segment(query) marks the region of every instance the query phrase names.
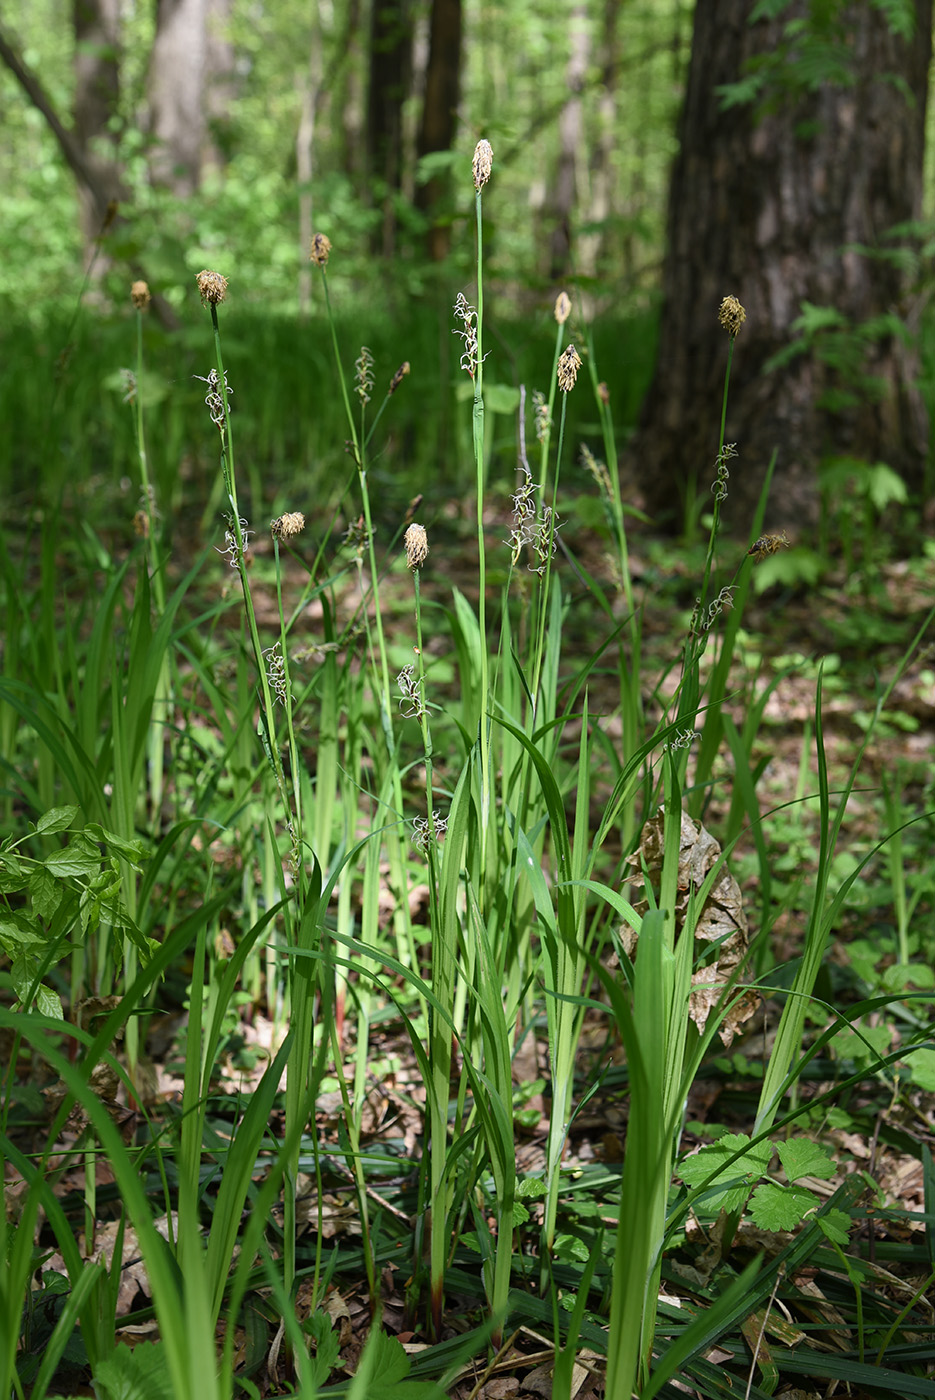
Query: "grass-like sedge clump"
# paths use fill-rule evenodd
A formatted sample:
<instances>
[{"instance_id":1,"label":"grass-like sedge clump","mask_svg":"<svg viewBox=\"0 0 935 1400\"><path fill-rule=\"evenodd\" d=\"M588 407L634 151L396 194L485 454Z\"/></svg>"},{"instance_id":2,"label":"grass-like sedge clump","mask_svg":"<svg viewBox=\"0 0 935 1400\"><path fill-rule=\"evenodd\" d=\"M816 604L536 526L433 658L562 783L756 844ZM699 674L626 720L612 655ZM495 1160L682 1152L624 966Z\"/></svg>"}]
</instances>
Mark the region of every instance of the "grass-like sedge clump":
<instances>
[{"instance_id":1,"label":"grass-like sedge clump","mask_svg":"<svg viewBox=\"0 0 935 1400\"><path fill-rule=\"evenodd\" d=\"M347 435L347 479L328 518L298 480L266 530L235 466L231 389L221 348L228 279L206 270L197 285L212 322L203 438L218 455L220 509L209 546L183 577L170 566L171 523L150 479L142 396L133 399L143 528L127 563L95 549L102 586L75 611L55 597L56 529L42 521L36 581L4 541L1 557L7 625L0 745L12 786L4 807L1 1031L7 1036L0 1146L19 1221L1 1217L0 1386L16 1396L48 1394L78 1332L87 1373L101 1393L129 1393L147 1372L176 1397L230 1397L238 1387L314 1396L333 1379L350 1295L360 1292L371 1332L348 1393L450 1393L463 1363L482 1381L517 1360L520 1329L549 1334L553 1395L571 1395L582 1354L610 1395L653 1397L675 1381L714 1396L754 1375L773 1303L799 1269L834 1269L856 1286L854 1385L883 1363L893 1330L923 1328L927 1264L905 1286L898 1317L851 1242L854 1195L844 1181L824 1203L806 1183L823 1175L819 1114L870 1071L849 1069L809 1105L808 1065L833 1046L846 1012L816 997L837 923L873 852L841 872L834 860L867 747L932 618L927 617L882 690L855 758L831 785L820 672L803 764L817 768L817 862L779 906L758 793L765 691L746 675L742 626L755 572L790 544L769 528L766 492L742 550L723 535L737 449L725 440L731 363L746 312L733 297L719 311L731 347L711 468L711 517L692 607L673 617L662 664L653 670L631 559L610 397L572 293L557 295L539 394L520 388L515 477L495 481L485 396L484 201L497 198L492 148L482 139L471 163L478 286L454 303L471 395L471 566L449 585L451 537L430 485L390 527L378 491L379 437L420 368L343 345L329 290L330 239L311 241ZM723 1133L685 1162L681 1153L691 1091L762 997L782 1005L762 1060L750 1133ZM905 1002L906 1038L927 1030L912 916L927 892L906 887L907 830L893 785L885 795L901 986L854 1006L853 1020ZM622 1160L569 1164L577 1121L615 1073L625 1102ZM144 1360L120 1340L123 1246L143 1261L159 1336ZM147 1085L146 1023L164 998L183 1004L175 1080L161 1095ZM734 932L723 889L748 828L761 932L720 960ZM695 1221L716 1245L693 1272L692 1306L673 1316L662 1295L685 1276L668 1267ZM26 1057L48 1069L52 1106L38 1138L24 1138L20 1080ZM590 568L574 544L580 481L598 496L606 566ZM790 979L775 969L769 928L802 908L800 959ZM789 1237L771 1262L731 1254L747 1221ZM590 393L599 442L571 450L568 402ZM881 1050L856 1026L874 1075L908 1075L905 1047ZM107 1184L120 1208L113 1264L95 1254ZM428 1347L415 1362L381 1328L382 1310ZM83 1245L60 1187L80 1168ZM55 1241L57 1282L37 1274L34 1244ZM147 291L134 287L140 387ZM44 1294L65 1299L39 1345ZM726 815L718 849L704 826L720 799ZM728 1359L723 1386L707 1356L717 1343ZM827 1021L809 1040L809 1014Z\"/></svg>"}]
</instances>

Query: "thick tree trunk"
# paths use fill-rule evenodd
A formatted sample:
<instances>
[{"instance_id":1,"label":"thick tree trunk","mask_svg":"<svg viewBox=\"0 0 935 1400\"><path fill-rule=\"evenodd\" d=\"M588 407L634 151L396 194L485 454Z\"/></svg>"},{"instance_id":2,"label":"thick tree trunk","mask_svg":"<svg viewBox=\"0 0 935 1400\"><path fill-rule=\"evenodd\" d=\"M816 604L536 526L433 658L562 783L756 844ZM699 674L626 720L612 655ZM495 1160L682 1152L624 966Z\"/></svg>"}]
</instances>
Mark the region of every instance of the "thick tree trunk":
<instances>
[{"instance_id":1,"label":"thick tree trunk","mask_svg":"<svg viewBox=\"0 0 935 1400\"><path fill-rule=\"evenodd\" d=\"M828 454L887 461L912 486L920 483L928 440L925 413L913 382L915 356L893 335L869 342L863 370L881 380L883 396L860 391L834 412L822 396L844 387L830 367L809 354L766 372L767 361L796 338L791 328L805 301L843 313L853 325L890 312L912 317L908 279L899 261L862 255L853 245L886 250L886 230L920 212L927 76L931 50L932 0L916 0L916 32L908 42L891 34L879 9L865 3L847 7L845 49L854 66L851 86L825 84L816 92L785 98L758 121L751 105L723 109L716 89L743 76L745 61L777 50L784 20L806 8L797 2L778 21L748 24L749 0L710 0L696 7L693 49L670 197L662 322L656 374L630 454L650 507L660 520L679 514L685 493L712 482L729 339L716 322L721 298L736 294L748 313L734 349L726 438L738 445L725 517L733 530L746 531L771 454L778 453L768 521L779 525L802 524L817 510L816 467Z\"/></svg>"},{"instance_id":2,"label":"thick tree trunk","mask_svg":"<svg viewBox=\"0 0 935 1400\"><path fill-rule=\"evenodd\" d=\"M403 170L403 106L411 88L412 72L412 21L409 0L373 0L371 14L367 127L368 172L383 209L382 226L374 240L374 249L389 258L395 250L396 223L393 197L401 189Z\"/></svg>"},{"instance_id":3,"label":"thick tree trunk","mask_svg":"<svg viewBox=\"0 0 935 1400\"><path fill-rule=\"evenodd\" d=\"M418 157L451 149L456 131L461 59L462 17L461 0L433 0L430 21L429 54L426 68L423 110L418 142ZM435 176L417 188L416 205L431 216L443 203L451 181L447 177ZM429 229L427 242L429 257L437 262L447 256L450 240L450 223L446 220L436 220Z\"/></svg>"}]
</instances>

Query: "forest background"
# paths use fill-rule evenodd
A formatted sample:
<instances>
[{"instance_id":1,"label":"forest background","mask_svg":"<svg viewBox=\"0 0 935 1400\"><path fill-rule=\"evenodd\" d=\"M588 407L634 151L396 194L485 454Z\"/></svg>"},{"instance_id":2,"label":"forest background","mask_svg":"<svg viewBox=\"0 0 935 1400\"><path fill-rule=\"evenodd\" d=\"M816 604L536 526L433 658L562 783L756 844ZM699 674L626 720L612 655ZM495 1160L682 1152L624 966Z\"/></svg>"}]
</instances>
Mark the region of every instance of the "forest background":
<instances>
[{"instance_id":1,"label":"forest background","mask_svg":"<svg viewBox=\"0 0 935 1400\"><path fill-rule=\"evenodd\" d=\"M94 1385L108 1399L158 1374L176 1396L247 1393L505 1395L555 1382L555 1394L674 1394L677 1379L709 1395L846 1379L855 1393L933 1394L933 923L932 412L930 0L702 0L484 6L445 0L333 4L8 0L0 16L0 390L4 635L1 1031L11 1039L0 1132L10 1199L0 1238L8 1264L3 1394ZM698 933L729 855L731 935ZM128 1328L155 1318L153 1354L133 1361ZM776 1297L802 1330L764 1341ZM704 1013L689 988L707 975L715 991Z\"/></svg>"}]
</instances>

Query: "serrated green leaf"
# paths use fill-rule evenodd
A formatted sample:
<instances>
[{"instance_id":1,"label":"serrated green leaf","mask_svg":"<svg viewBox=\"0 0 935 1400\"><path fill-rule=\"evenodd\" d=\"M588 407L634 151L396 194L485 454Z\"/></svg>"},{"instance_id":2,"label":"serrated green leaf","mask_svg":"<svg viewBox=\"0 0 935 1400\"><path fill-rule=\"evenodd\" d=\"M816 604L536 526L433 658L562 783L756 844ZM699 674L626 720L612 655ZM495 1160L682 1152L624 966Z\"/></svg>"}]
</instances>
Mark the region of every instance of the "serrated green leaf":
<instances>
[{"instance_id":1,"label":"serrated green leaf","mask_svg":"<svg viewBox=\"0 0 935 1400\"><path fill-rule=\"evenodd\" d=\"M835 1054L842 1059L852 1059L859 1065L875 1063L877 1057L882 1058L888 1052L892 1038L892 1028L886 1023L874 1026L861 1026L860 1031L850 1030L840 1032L833 1041Z\"/></svg>"},{"instance_id":2,"label":"serrated green leaf","mask_svg":"<svg viewBox=\"0 0 935 1400\"><path fill-rule=\"evenodd\" d=\"M39 948L45 946L47 940L43 932L26 916L0 917L0 944L11 958L27 948Z\"/></svg>"},{"instance_id":3,"label":"serrated green leaf","mask_svg":"<svg viewBox=\"0 0 935 1400\"><path fill-rule=\"evenodd\" d=\"M847 318L835 308L830 306L820 307L806 300L801 303L801 315L792 322L790 329L795 332L810 335L832 329L845 329L849 325Z\"/></svg>"},{"instance_id":4,"label":"serrated green leaf","mask_svg":"<svg viewBox=\"0 0 935 1400\"><path fill-rule=\"evenodd\" d=\"M878 511L882 511L892 502L904 504L908 501L907 489L901 477L885 464L877 463L869 471L868 494L874 506Z\"/></svg>"},{"instance_id":5,"label":"serrated green leaf","mask_svg":"<svg viewBox=\"0 0 935 1400\"><path fill-rule=\"evenodd\" d=\"M132 864L139 862L147 855L147 849L144 843L136 839L127 839L103 827L99 823L89 822L84 830L94 841L105 845L109 851L123 857Z\"/></svg>"},{"instance_id":6,"label":"serrated green leaf","mask_svg":"<svg viewBox=\"0 0 935 1400\"><path fill-rule=\"evenodd\" d=\"M926 1048L920 1048L907 1055L904 1062L908 1067L911 1080L916 1086L926 1092L935 1092L935 1050Z\"/></svg>"},{"instance_id":7,"label":"serrated green leaf","mask_svg":"<svg viewBox=\"0 0 935 1400\"><path fill-rule=\"evenodd\" d=\"M57 833L66 830L72 826L78 814L78 806L61 806L49 810L39 818L36 824L36 833L41 835Z\"/></svg>"},{"instance_id":8,"label":"serrated green leaf","mask_svg":"<svg viewBox=\"0 0 935 1400\"><path fill-rule=\"evenodd\" d=\"M784 1170L791 1183L805 1176L829 1179L835 1173L835 1164L826 1151L810 1139L800 1138L777 1143L777 1150Z\"/></svg>"},{"instance_id":9,"label":"serrated green leaf","mask_svg":"<svg viewBox=\"0 0 935 1400\"><path fill-rule=\"evenodd\" d=\"M11 979L16 996L22 1005L26 1006L31 995L38 966L38 960L33 956L25 956L21 955L13 958L11 965Z\"/></svg>"},{"instance_id":10,"label":"serrated green leaf","mask_svg":"<svg viewBox=\"0 0 935 1400\"><path fill-rule=\"evenodd\" d=\"M62 878L73 877L88 877L94 875L100 869L101 857L99 849L82 833L77 833L64 849L54 853L45 860L45 866L52 874Z\"/></svg>"},{"instance_id":11,"label":"serrated green leaf","mask_svg":"<svg viewBox=\"0 0 935 1400\"><path fill-rule=\"evenodd\" d=\"M556 1237L554 1244L554 1257L563 1262L572 1263L586 1261L590 1256L591 1251L582 1239L576 1236L564 1234Z\"/></svg>"},{"instance_id":12,"label":"serrated green leaf","mask_svg":"<svg viewBox=\"0 0 935 1400\"><path fill-rule=\"evenodd\" d=\"M36 1009L42 1014L52 1019L64 1020L63 1008L60 997L50 988L41 982L36 993Z\"/></svg>"},{"instance_id":13,"label":"serrated green leaf","mask_svg":"<svg viewBox=\"0 0 935 1400\"><path fill-rule=\"evenodd\" d=\"M723 1164L722 1170L717 1174L727 1179L743 1178L749 1182L762 1176L768 1167L774 1149L768 1141L749 1148L750 1138L745 1134L727 1133L716 1142L685 1158L678 1164L678 1174L687 1185L695 1186L704 1181ZM728 1160L744 1147L748 1149L728 1166ZM712 1185L718 1181L716 1176Z\"/></svg>"},{"instance_id":14,"label":"serrated green leaf","mask_svg":"<svg viewBox=\"0 0 935 1400\"><path fill-rule=\"evenodd\" d=\"M315 1312L305 1325L305 1329L315 1340L315 1353L312 1362L312 1373L316 1385L325 1385L341 1354L338 1333L334 1330L332 1318L324 1312Z\"/></svg>"},{"instance_id":15,"label":"serrated green leaf","mask_svg":"<svg viewBox=\"0 0 935 1400\"><path fill-rule=\"evenodd\" d=\"M143 1343L133 1348L118 1345L106 1360L99 1363L94 1372L94 1388L100 1400L172 1400L172 1388L163 1343Z\"/></svg>"},{"instance_id":16,"label":"serrated green leaf","mask_svg":"<svg viewBox=\"0 0 935 1400\"><path fill-rule=\"evenodd\" d=\"M843 1211L832 1208L816 1218L817 1222L822 1231L829 1240L842 1246L848 1243L851 1224L850 1217Z\"/></svg>"},{"instance_id":17,"label":"serrated green leaf","mask_svg":"<svg viewBox=\"0 0 935 1400\"><path fill-rule=\"evenodd\" d=\"M11 893L23 889L27 883L32 863L21 863L15 854L5 853L0 858L0 892Z\"/></svg>"},{"instance_id":18,"label":"serrated green leaf","mask_svg":"<svg viewBox=\"0 0 935 1400\"><path fill-rule=\"evenodd\" d=\"M810 1191L800 1186L778 1186L772 1183L764 1183L754 1190L749 1207L752 1219L759 1228L774 1231L790 1231L800 1224L807 1213L816 1209L820 1204L818 1198Z\"/></svg>"},{"instance_id":19,"label":"serrated green leaf","mask_svg":"<svg viewBox=\"0 0 935 1400\"><path fill-rule=\"evenodd\" d=\"M526 1178L516 1182L516 1195L522 1199L531 1198L538 1199L544 1196L546 1192L546 1183L540 1178Z\"/></svg>"},{"instance_id":20,"label":"serrated green leaf","mask_svg":"<svg viewBox=\"0 0 935 1400\"><path fill-rule=\"evenodd\" d=\"M715 1214L722 1210L735 1211L742 1209L749 1194L750 1188L766 1171L772 1154L772 1145L766 1141L744 1152L738 1160L728 1163L734 1152L746 1147L750 1140L747 1134L725 1134L721 1139L685 1159L677 1166L677 1173L688 1187L700 1187L703 1183L707 1183L695 1206L706 1215Z\"/></svg>"},{"instance_id":21,"label":"serrated green leaf","mask_svg":"<svg viewBox=\"0 0 935 1400\"><path fill-rule=\"evenodd\" d=\"M47 921L51 919L60 905L64 892L62 886L43 865L35 866L30 876L28 884L33 910L37 917Z\"/></svg>"},{"instance_id":22,"label":"serrated green leaf","mask_svg":"<svg viewBox=\"0 0 935 1400\"><path fill-rule=\"evenodd\" d=\"M411 1364L408 1356L398 1339L379 1329L368 1338L367 1348L372 1350L373 1375L381 1393L397 1384L408 1376Z\"/></svg>"}]
</instances>

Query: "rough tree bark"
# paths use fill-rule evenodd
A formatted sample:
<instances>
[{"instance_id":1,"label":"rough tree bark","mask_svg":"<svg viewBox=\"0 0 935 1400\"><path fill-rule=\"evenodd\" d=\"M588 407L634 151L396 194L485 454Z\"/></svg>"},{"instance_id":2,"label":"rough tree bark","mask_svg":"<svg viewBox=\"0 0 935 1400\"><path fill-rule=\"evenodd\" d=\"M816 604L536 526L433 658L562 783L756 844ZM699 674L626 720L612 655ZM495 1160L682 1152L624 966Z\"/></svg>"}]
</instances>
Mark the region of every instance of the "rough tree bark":
<instances>
[{"instance_id":1,"label":"rough tree bark","mask_svg":"<svg viewBox=\"0 0 935 1400\"><path fill-rule=\"evenodd\" d=\"M433 0L430 19L429 53L425 76L425 90L417 150L419 157L451 149L456 131L461 59L462 19L461 0ZM450 182L447 177L434 176L416 189L416 206L432 215L443 202ZM450 223L437 219L427 233L427 250L432 261L439 261L447 255L450 241Z\"/></svg>"},{"instance_id":2,"label":"rough tree bark","mask_svg":"<svg viewBox=\"0 0 935 1400\"><path fill-rule=\"evenodd\" d=\"M401 189L403 170L403 106L412 86L412 19L409 0L373 0L371 15L367 117L368 173L379 195L383 210L382 224L374 239L374 249L389 258L395 250L396 223L393 197Z\"/></svg>"},{"instance_id":3,"label":"rough tree bark","mask_svg":"<svg viewBox=\"0 0 935 1400\"><path fill-rule=\"evenodd\" d=\"M684 493L713 478L728 340L716 321L719 302L728 293L738 296L748 314L734 351L726 438L738 445L726 513L731 529L746 530L772 453L778 452L768 520L778 525L802 524L817 511L816 467L825 454L887 461L912 486L921 481L927 442L927 417L912 379L917 366L912 352L892 335L869 345L865 368L886 386L881 398L866 395L838 413L822 406L822 395L835 386L829 370L809 355L766 373L764 364L795 337L790 328L805 300L843 312L854 324L891 311L912 319L909 279L898 262L863 257L852 245L885 249L885 231L920 212L927 76L931 52L932 0L915 0L916 29L910 41L892 35L879 9L866 3L844 8L843 51L852 63L853 82L790 97L758 120L752 106L723 109L716 89L741 78L747 61L776 50L785 20L808 9L798 0L777 21L749 23L750 0L708 0L696 7L693 47L680 133L681 147L671 182L663 309L657 369L629 455L651 510L659 520L678 518Z\"/></svg>"}]
</instances>

